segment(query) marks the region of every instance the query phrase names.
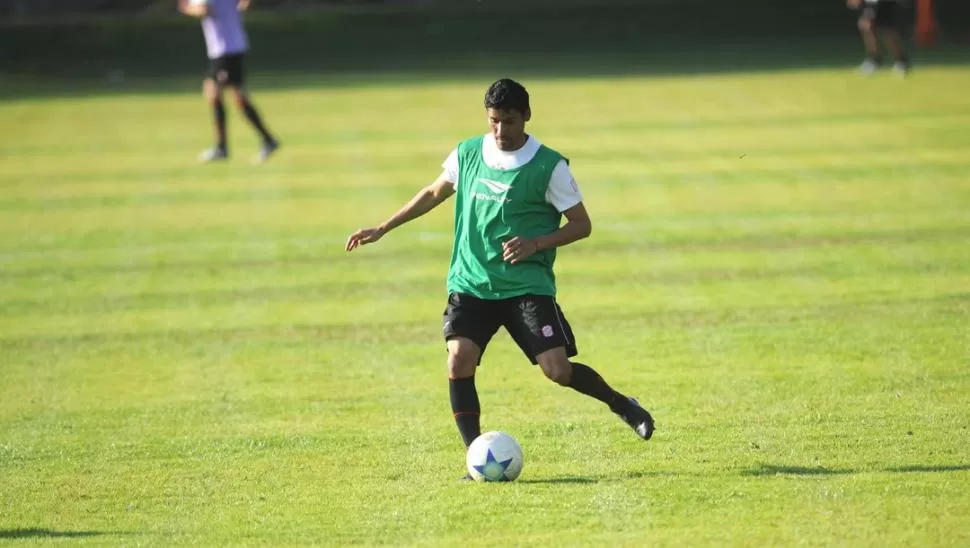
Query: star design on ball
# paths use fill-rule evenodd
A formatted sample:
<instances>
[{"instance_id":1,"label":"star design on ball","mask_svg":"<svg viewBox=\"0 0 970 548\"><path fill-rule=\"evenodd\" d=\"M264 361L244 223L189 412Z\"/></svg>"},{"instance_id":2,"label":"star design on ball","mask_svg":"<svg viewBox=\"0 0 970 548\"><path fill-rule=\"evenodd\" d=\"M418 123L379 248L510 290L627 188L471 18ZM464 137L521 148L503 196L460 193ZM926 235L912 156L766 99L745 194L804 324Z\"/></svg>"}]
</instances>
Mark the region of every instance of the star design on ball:
<instances>
[{"instance_id":1,"label":"star design on ball","mask_svg":"<svg viewBox=\"0 0 970 548\"><path fill-rule=\"evenodd\" d=\"M475 470L483 476L488 481L503 481L507 480L505 472L513 461L513 457L503 461L497 461L490 449L487 450L486 461L481 465L474 465Z\"/></svg>"}]
</instances>

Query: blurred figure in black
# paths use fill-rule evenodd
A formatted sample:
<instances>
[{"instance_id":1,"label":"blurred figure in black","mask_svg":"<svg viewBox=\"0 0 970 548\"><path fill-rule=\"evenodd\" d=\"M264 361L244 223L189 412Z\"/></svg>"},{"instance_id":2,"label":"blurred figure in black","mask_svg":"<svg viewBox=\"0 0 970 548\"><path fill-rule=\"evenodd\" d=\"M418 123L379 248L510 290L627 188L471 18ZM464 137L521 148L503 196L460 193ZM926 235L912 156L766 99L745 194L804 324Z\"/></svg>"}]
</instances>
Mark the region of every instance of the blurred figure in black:
<instances>
[{"instance_id":1,"label":"blurred figure in black","mask_svg":"<svg viewBox=\"0 0 970 548\"><path fill-rule=\"evenodd\" d=\"M865 47L867 56L859 68L860 73L867 76L877 71L883 64L882 55L879 45L880 38L890 55L895 59L893 70L894 74L901 77L905 76L910 68L910 61L903 42L901 31L902 0L847 0L850 8L859 10L860 14L858 25Z\"/></svg>"}]
</instances>

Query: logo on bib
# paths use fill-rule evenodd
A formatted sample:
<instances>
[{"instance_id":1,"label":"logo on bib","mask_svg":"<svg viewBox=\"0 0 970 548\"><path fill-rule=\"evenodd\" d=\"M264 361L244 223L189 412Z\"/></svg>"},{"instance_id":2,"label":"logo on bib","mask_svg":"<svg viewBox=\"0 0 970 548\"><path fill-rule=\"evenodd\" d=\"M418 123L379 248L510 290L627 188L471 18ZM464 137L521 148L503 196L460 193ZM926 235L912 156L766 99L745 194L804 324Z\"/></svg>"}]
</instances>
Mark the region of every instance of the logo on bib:
<instances>
[{"instance_id":1,"label":"logo on bib","mask_svg":"<svg viewBox=\"0 0 970 548\"><path fill-rule=\"evenodd\" d=\"M511 187L511 185L490 179L478 177L477 181L488 188L491 191L496 194L501 194L507 192Z\"/></svg>"},{"instance_id":2,"label":"logo on bib","mask_svg":"<svg viewBox=\"0 0 970 548\"><path fill-rule=\"evenodd\" d=\"M470 192L470 196L475 199L501 203L505 203L512 200L505 197L505 193L511 188L511 185L494 180L478 177L477 181L480 185L485 187L489 192L475 191Z\"/></svg>"}]
</instances>

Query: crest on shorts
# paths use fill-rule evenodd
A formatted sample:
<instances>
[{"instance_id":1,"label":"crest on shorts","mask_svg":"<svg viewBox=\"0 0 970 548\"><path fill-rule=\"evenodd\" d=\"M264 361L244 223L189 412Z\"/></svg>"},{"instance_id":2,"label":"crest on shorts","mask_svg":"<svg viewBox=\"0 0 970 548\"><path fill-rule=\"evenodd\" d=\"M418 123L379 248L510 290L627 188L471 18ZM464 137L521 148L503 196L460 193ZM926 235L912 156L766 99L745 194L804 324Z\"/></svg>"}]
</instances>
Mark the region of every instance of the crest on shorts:
<instances>
[{"instance_id":1,"label":"crest on shorts","mask_svg":"<svg viewBox=\"0 0 970 548\"><path fill-rule=\"evenodd\" d=\"M553 337L554 333L554 331L551 325L546 325L542 327L541 331L544 337L549 338Z\"/></svg>"}]
</instances>

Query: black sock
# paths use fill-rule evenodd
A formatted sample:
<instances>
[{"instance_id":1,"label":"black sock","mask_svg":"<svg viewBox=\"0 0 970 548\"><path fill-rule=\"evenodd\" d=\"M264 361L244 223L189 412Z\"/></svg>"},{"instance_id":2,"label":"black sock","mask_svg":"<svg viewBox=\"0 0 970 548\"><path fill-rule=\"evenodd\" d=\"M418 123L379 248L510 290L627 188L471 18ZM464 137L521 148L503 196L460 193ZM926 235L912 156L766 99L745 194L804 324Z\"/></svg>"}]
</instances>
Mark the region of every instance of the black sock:
<instances>
[{"instance_id":1,"label":"black sock","mask_svg":"<svg viewBox=\"0 0 970 548\"><path fill-rule=\"evenodd\" d=\"M572 375L568 386L576 391L594 398L608 405L612 411L617 412L625 409L628 403L627 398L610 387L606 382L596 371L584 364L572 361Z\"/></svg>"},{"instance_id":2,"label":"black sock","mask_svg":"<svg viewBox=\"0 0 970 548\"><path fill-rule=\"evenodd\" d=\"M212 104L217 141L217 147L223 150L226 150L226 114L224 104L220 99Z\"/></svg>"},{"instance_id":3,"label":"black sock","mask_svg":"<svg viewBox=\"0 0 970 548\"><path fill-rule=\"evenodd\" d=\"M265 142L273 142L275 140L265 127L258 112L249 100L243 100L240 105L247 119L260 134Z\"/></svg>"},{"instance_id":4,"label":"black sock","mask_svg":"<svg viewBox=\"0 0 970 548\"><path fill-rule=\"evenodd\" d=\"M451 405L455 421L466 447L481 434L480 423L480 404L475 383L475 376L465 378L449 379L449 386Z\"/></svg>"}]
</instances>

